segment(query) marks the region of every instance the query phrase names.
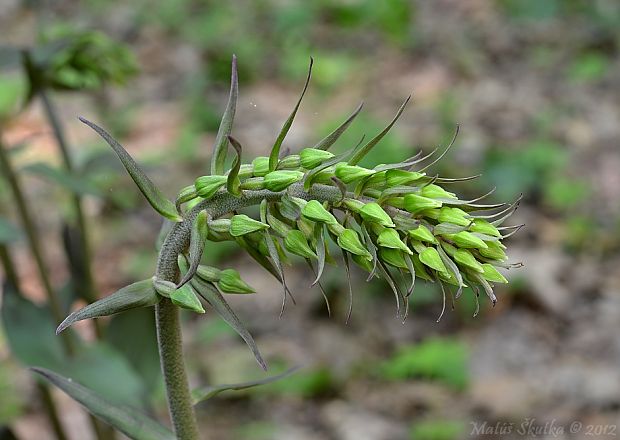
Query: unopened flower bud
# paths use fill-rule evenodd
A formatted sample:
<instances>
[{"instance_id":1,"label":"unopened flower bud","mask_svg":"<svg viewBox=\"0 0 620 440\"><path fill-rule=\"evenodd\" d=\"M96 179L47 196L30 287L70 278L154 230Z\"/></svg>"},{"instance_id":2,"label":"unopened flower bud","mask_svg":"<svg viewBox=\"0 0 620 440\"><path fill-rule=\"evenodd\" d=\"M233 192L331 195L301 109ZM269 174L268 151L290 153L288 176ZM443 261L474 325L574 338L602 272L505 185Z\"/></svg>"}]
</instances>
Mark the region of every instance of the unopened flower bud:
<instances>
[{"instance_id":1,"label":"unopened flower bud","mask_svg":"<svg viewBox=\"0 0 620 440\"><path fill-rule=\"evenodd\" d=\"M265 189L265 185L264 178L262 177L253 177L245 179L243 182L240 183L239 188L243 190L260 190Z\"/></svg>"},{"instance_id":2,"label":"unopened flower bud","mask_svg":"<svg viewBox=\"0 0 620 440\"><path fill-rule=\"evenodd\" d=\"M359 255L352 254L351 256L354 262L363 269L367 272L372 272L373 268L373 264L372 261L371 261L366 258Z\"/></svg>"},{"instance_id":3,"label":"unopened flower bud","mask_svg":"<svg viewBox=\"0 0 620 440\"><path fill-rule=\"evenodd\" d=\"M448 207L443 207L440 211L438 220L441 222L452 223L461 226L468 226L471 222L470 216L464 211L458 208Z\"/></svg>"},{"instance_id":4,"label":"unopened flower bud","mask_svg":"<svg viewBox=\"0 0 620 440\"><path fill-rule=\"evenodd\" d=\"M465 248L471 248L484 249L488 248L487 244L481 239L477 237L466 231L462 231L458 233L451 236L450 238L458 247Z\"/></svg>"},{"instance_id":5,"label":"unopened flower bud","mask_svg":"<svg viewBox=\"0 0 620 440\"><path fill-rule=\"evenodd\" d=\"M501 237L501 234L497 228L493 225L487 221L483 219L474 219L473 223L469 229L472 232L476 232L490 236L497 237Z\"/></svg>"},{"instance_id":6,"label":"unopened flower bud","mask_svg":"<svg viewBox=\"0 0 620 440\"><path fill-rule=\"evenodd\" d=\"M415 194L406 194L404 197L404 208L408 211L412 213L417 213L424 210L429 209L438 208L442 206L442 202L432 199Z\"/></svg>"},{"instance_id":7,"label":"unopened flower bud","mask_svg":"<svg viewBox=\"0 0 620 440\"><path fill-rule=\"evenodd\" d=\"M219 189L225 185L227 181L227 176L214 175L212 176L202 176L196 179L194 185L197 193L201 198L208 199L212 197Z\"/></svg>"},{"instance_id":8,"label":"unopened flower bud","mask_svg":"<svg viewBox=\"0 0 620 440\"><path fill-rule=\"evenodd\" d=\"M264 177L269 171L269 157L261 156L255 158L252 162L253 172L254 177Z\"/></svg>"},{"instance_id":9,"label":"unopened flower bud","mask_svg":"<svg viewBox=\"0 0 620 440\"><path fill-rule=\"evenodd\" d=\"M388 227L393 227L395 226L391 218L380 205L374 202L370 202L363 205L359 212L361 216L365 221L377 223L383 226Z\"/></svg>"},{"instance_id":10,"label":"unopened flower bud","mask_svg":"<svg viewBox=\"0 0 620 440\"><path fill-rule=\"evenodd\" d=\"M361 242L357 233L357 232L351 229L344 229L341 234L339 234L337 238L337 242L338 246L347 251L353 254L361 256L369 260L372 260L372 256L366 248Z\"/></svg>"},{"instance_id":11,"label":"unopened flower bud","mask_svg":"<svg viewBox=\"0 0 620 440\"><path fill-rule=\"evenodd\" d=\"M232 269L225 269L220 271L220 278L218 282L218 286L223 292L228 293L233 293L244 294L253 293L256 291L244 281L241 279L240 275L236 270Z\"/></svg>"},{"instance_id":12,"label":"unopened flower bud","mask_svg":"<svg viewBox=\"0 0 620 440\"><path fill-rule=\"evenodd\" d=\"M372 176L368 177L364 183L364 188L382 188L386 186L387 181L386 179L387 171L379 171L381 172L376 172Z\"/></svg>"},{"instance_id":13,"label":"unopened flower bud","mask_svg":"<svg viewBox=\"0 0 620 440\"><path fill-rule=\"evenodd\" d=\"M398 232L394 229L389 228L385 228L378 236L378 242L379 246L401 250L411 255L414 254L405 243L401 239Z\"/></svg>"},{"instance_id":14,"label":"unopened flower bud","mask_svg":"<svg viewBox=\"0 0 620 440\"><path fill-rule=\"evenodd\" d=\"M278 164L277 168L278 170L287 169L295 169L299 168L300 164L300 156L298 155L290 155L281 159Z\"/></svg>"},{"instance_id":15,"label":"unopened flower bud","mask_svg":"<svg viewBox=\"0 0 620 440\"><path fill-rule=\"evenodd\" d=\"M421 190L420 195L430 198L459 199L454 193L449 192L445 190L441 187L433 184L425 185Z\"/></svg>"},{"instance_id":16,"label":"unopened flower bud","mask_svg":"<svg viewBox=\"0 0 620 440\"><path fill-rule=\"evenodd\" d=\"M345 162L341 162L336 165L335 172L335 176L341 180L342 182L346 184L357 181L363 178L371 175L375 173L375 171L355 165L349 165Z\"/></svg>"},{"instance_id":17,"label":"unopened flower bud","mask_svg":"<svg viewBox=\"0 0 620 440\"><path fill-rule=\"evenodd\" d=\"M170 297L172 303L182 308L193 311L199 313L206 313L200 301L189 284L186 284L181 287L173 292Z\"/></svg>"},{"instance_id":18,"label":"unopened flower bud","mask_svg":"<svg viewBox=\"0 0 620 440\"><path fill-rule=\"evenodd\" d=\"M292 253L300 256L304 258L311 258L316 259L317 257L316 253L311 249L304 235L301 231L297 230L291 230L285 237L284 241L284 245L287 250Z\"/></svg>"},{"instance_id":19,"label":"unopened flower bud","mask_svg":"<svg viewBox=\"0 0 620 440\"><path fill-rule=\"evenodd\" d=\"M265 229L269 228L269 225L260 222L251 218L243 214L239 214L241 215L236 215L231 218L230 233L233 237L241 236Z\"/></svg>"},{"instance_id":20,"label":"unopened flower bud","mask_svg":"<svg viewBox=\"0 0 620 440\"><path fill-rule=\"evenodd\" d=\"M338 223L336 218L330 212L326 210L320 202L316 200L311 200L302 208L302 216L308 219L316 222L320 222L330 224Z\"/></svg>"},{"instance_id":21,"label":"unopened flower bud","mask_svg":"<svg viewBox=\"0 0 620 440\"><path fill-rule=\"evenodd\" d=\"M384 262L398 268L407 269L408 267L405 261L403 253L399 249L385 248L381 248L378 252L380 260Z\"/></svg>"},{"instance_id":22,"label":"unopened flower bud","mask_svg":"<svg viewBox=\"0 0 620 440\"><path fill-rule=\"evenodd\" d=\"M154 288L158 294L165 297L170 298L172 294L176 289L175 283L153 277L152 279Z\"/></svg>"},{"instance_id":23,"label":"unopened flower bud","mask_svg":"<svg viewBox=\"0 0 620 440\"><path fill-rule=\"evenodd\" d=\"M417 172L401 170L397 169L394 169L386 171L386 183L387 187L392 187L405 185L418 180L425 176L425 173L421 173Z\"/></svg>"},{"instance_id":24,"label":"unopened flower bud","mask_svg":"<svg viewBox=\"0 0 620 440\"><path fill-rule=\"evenodd\" d=\"M412 258L415 274L418 277L424 279L428 281L432 281L433 279L428 273L424 264L421 262L418 254L414 254L411 258Z\"/></svg>"},{"instance_id":25,"label":"unopened flower bud","mask_svg":"<svg viewBox=\"0 0 620 440\"><path fill-rule=\"evenodd\" d=\"M480 273L484 273L484 270L481 263L477 261L475 257L468 251L464 249L459 249L454 253L454 258L456 262L473 270Z\"/></svg>"},{"instance_id":26,"label":"unopened flower bud","mask_svg":"<svg viewBox=\"0 0 620 440\"><path fill-rule=\"evenodd\" d=\"M482 275L484 279L493 282L504 283L508 283L508 280L492 265L485 262L482 266L484 271Z\"/></svg>"},{"instance_id":27,"label":"unopened flower bud","mask_svg":"<svg viewBox=\"0 0 620 440\"><path fill-rule=\"evenodd\" d=\"M434 247L428 247L418 255L421 262L427 266L440 272L447 272L447 269L444 264L438 252Z\"/></svg>"},{"instance_id":28,"label":"unopened flower bud","mask_svg":"<svg viewBox=\"0 0 620 440\"><path fill-rule=\"evenodd\" d=\"M266 174L264 178L264 182L265 188L269 190L274 192L278 192L284 190L294 183L302 179L304 175L304 173L300 171L286 170L278 170Z\"/></svg>"},{"instance_id":29,"label":"unopened flower bud","mask_svg":"<svg viewBox=\"0 0 620 440\"><path fill-rule=\"evenodd\" d=\"M208 223L210 233L211 232L220 233L229 233L231 226L231 219L225 218L213 220Z\"/></svg>"},{"instance_id":30,"label":"unopened flower bud","mask_svg":"<svg viewBox=\"0 0 620 440\"><path fill-rule=\"evenodd\" d=\"M203 265L199 265L196 273L198 277L206 281L213 282L218 282L221 276L221 270L217 268L209 266Z\"/></svg>"},{"instance_id":31,"label":"unopened flower bud","mask_svg":"<svg viewBox=\"0 0 620 440\"><path fill-rule=\"evenodd\" d=\"M438 242L435 237L426 226L420 224L417 228L409 230L408 233L411 238L419 241L423 241L435 244Z\"/></svg>"},{"instance_id":32,"label":"unopened flower bud","mask_svg":"<svg viewBox=\"0 0 620 440\"><path fill-rule=\"evenodd\" d=\"M311 148L304 148L300 153L300 163L303 168L308 169L312 169L323 163L325 161L335 156L331 152L323 150Z\"/></svg>"},{"instance_id":33,"label":"unopened flower bud","mask_svg":"<svg viewBox=\"0 0 620 440\"><path fill-rule=\"evenodd\" d=\"M197 197L198 193L197 195L196 189L194 185L189 185L181 190L178 195L176 199L176 203L179 204L185 203Z\"/></svg>"},{"instance_id":34,"label":"unopened flower bud","mask_svg":"<svg viewBox=\"0 0 620 440\"><path fill-rule=\"evenodd\" d=\"M479 252L483 257L499 261L503 261L507 259L507 257L499 242L493 241L488 241L484 243L486 243L488 247L487 249L479 249Z\"/></svg>"}]
</instances>

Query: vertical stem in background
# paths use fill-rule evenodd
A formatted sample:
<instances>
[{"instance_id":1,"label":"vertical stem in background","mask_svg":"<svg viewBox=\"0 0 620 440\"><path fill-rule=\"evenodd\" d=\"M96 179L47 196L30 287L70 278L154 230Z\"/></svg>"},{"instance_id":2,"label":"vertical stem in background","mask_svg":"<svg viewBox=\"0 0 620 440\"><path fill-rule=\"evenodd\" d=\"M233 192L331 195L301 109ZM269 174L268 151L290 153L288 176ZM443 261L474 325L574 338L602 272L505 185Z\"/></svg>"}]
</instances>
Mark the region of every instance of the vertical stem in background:
<instances>
[{"instance_id":1,"label":"vertical stem in background","mask_svg":"<svg viewBox=\"0 0 620 440\"><path fill-rule=\"evenodd\" d=\"M62 322L63 316L63 312L58 298L52 287L41 249L39 245L40 239L28 207L17 176L13 168L6 150L0 139L0 167L11 188L17 210L21 220L22 225L26 233L30 249L35 261L41 282L45 291L52 315L56 323ZM70 334L62 336L62 341L68 353L73 353L75 348Z\"/></svg>"},{"instance_id":2,"label":"vertical stem in background","mask_svg":"<svg viewBox=\"0 0 620 440\"><path fill-rule=\"evenodd\" d=\"M179 440L197 440L199 437L197 424L191 398L187 376L183 359L181 329L179 315L179 309L167 298L163 298L155 307L158 343L162 370L165 381L169 409L175 433Z\"/></svg>"},{"instance_id":3,"label":"vertical stem in background","mask_svg":"<svg viewBox=\"0 0 620 440\"><path fill-rule=\"evenodd\" d=\"M96 289L92 272L92 262L87 224L82 205L82 200L79 194L72 193L71 196L79 234L79 244L83 261L84 290L86 298L89 302L93 302L97 300L98 296ZM39 94L43 103L46 116L51 126L62 157L65 169L70 173L74 173L74 166L64 132L53 103L50 99L45 90L40 89ZM97 320L93 320L95 331L100 338L102 334L102 329L100 324Z\"/></svg>"}]
</instances>

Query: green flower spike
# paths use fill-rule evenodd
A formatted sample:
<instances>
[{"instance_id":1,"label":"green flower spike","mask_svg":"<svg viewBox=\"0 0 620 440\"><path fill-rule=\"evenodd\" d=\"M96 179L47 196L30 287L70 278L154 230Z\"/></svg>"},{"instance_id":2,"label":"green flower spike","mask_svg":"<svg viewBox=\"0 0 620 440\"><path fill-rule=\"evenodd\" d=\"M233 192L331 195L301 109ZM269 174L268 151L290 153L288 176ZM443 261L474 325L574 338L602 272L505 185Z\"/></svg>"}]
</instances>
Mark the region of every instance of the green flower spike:
<instances>
[{"instance_id":1,"label":"green flower spike","mask_svg":"<svg viewBox=\"0 0 620 440\"><path fill-rule=\"evenodd\" d=\"M382 207L378 204L374 202L364 204L364 205L359 212L364 221L377 223L385 227L393 227L395 226L392 219Z\"/></svg>"},{"instance_id":2,"label":"green flower spike","mask_svg":"<svg viewBox=\"0 0 620 440\"><path fill-rule=\"evenodd\" d=\"M269 228L269 225L262 223L247 216L247 215L242 214L240 215L236 215L232 217L230 227L230 234L234 237L245 235L254 232Z\"/></svg>"},{"instance_id":3,"label":"green flower spike","mask_svg":"<svg viewBox=\"0 0 620 440\"><path fill-rule=\"evenodd\" d=\"M314 168L320 165L325 161L330 159L335 156L331 152L313 148L304 148L300 153L300 163L302 167L309 170Z\"/></svg>"},{"instance_id":4,"label":"green flower spike","mask_svg":"<svg viewBox=\"0 0 620 440\"><path fill-rule=\"evenodd\" d=\"M357 232L351 229L344 229L341 234L337 238L337 242L338 246L347 251L355 255L358 255L367 259L368 260L372 260L372 256L366 248L361 242L357 233Z\"/></svg>"}]
</instances>

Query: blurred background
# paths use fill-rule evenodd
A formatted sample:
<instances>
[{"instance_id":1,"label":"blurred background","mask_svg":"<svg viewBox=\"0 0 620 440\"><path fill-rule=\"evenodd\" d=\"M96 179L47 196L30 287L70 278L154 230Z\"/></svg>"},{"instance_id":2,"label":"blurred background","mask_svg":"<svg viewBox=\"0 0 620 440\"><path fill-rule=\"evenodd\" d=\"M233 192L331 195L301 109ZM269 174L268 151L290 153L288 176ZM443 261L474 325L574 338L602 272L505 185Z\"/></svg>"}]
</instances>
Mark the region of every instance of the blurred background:
<instances>
[{"instance_id":1,"label":"blurred background","mask_svg":"<svg viewBox=\"0 0 620 440\"><path fill-rule=\"evenodd\" d=\"M59 344L53 317L35 318L47 308L44 270L64 312L153 274L159 221L104 142L77 120L77 115L92 119L119 139L169 197L208 171L209 156L228 94L231 54L238 56L240 92L233 134L244 144L246 161L267 153L302 88L310 55L315 61L312 83L284 146L295 150L315 144L364 101L364 111L335 147L341 152L382 128L410 92L414 99L368 163L397 161L448 143L458 122L461 131L452 151L433 169L447 178L483 174L481 178L451 186L466 199L496 188L492 201L512 201L522 193L525 199L509 223L527 225L507 242L510 259L525 266L506 273L511 284L497 286L497 307L481 299L479 315L474 318L475 296L468 290L437 324L442 295L436 286L419 281L411 300L411 314L404 324L396 318L393 296L383 282L364 283L365 275L354 271L353 318L345 325L349 295L341 268L327 267L324 278L333 314L329 318L321 293L309 287L313 277L302 263L285 268L296 301L279 320L280 286L235 246L214 245L204 260L210 264L238 269L258 293L226 297L256 339L274 374L297 364L304 367L287 379L248 391L224 393L197 408L205 438L256 440L279 439L314 440L444 440L476 437L475 426L513 426L513 431L483 436L488 438L578 438L608 438L613 429L586 432L586 427L617 425L620 418L620 158L620 3L613 0L348 0L344 1L238 0L39 1L0 0L0 110L2 146L11 163L35 229L43 266L38 265L5 168L0 181L0 239L5 277L19 293L4 291L0 354L0 438L54 439L40 391L25 366L48 362L40 354ZM102 323L104 331L87 322L77 326L80 337L94 347L81 361L82 380L108 391L112 399L143 406L167 420L149 313L129 312ZM214 314L184 316L186 353L193 384L228 383L264 377L241 339ZM50 390L69 439L92 439L87 414L58 390ZM70 158L64 158L58 146L58 129L63 130ZM92 272L90 297L75 287ZM573 421L582 421L584 428L572 435L567 429ZM92 269L84 268L84 248L92 255ZM551 436L549 422L566 429ZM544 431L516 432L524 424ZM82 248L81 231L87 231L89 245ZM28 48L27 58L14 50Z\"/></svg>"}]
</instances>

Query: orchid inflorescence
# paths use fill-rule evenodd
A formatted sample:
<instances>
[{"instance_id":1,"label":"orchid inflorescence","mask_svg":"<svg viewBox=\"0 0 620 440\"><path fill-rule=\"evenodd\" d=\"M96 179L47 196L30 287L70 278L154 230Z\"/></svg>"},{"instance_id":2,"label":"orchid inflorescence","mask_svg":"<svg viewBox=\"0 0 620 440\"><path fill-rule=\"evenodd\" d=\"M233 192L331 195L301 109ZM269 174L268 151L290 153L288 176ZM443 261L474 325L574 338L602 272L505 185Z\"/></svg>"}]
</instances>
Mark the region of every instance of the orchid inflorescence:
<instances>
[{"instance_id":1,"label":"orchid inflorescence","mask_svg":"<svg viewBox=\"0 0 620 440\"><path fill-rule=\"evenodd\" d=\"M69 316L58 329L63 329L75 321L140 306L154 305L163 297L169 297L177 306L204 313L201 297L238 331L264 366L252 339L225 301L222 293L251 293L255 291L232 269L220 269L201 265L201 259L208 242L235 241L281 282L283 287L282 311L291 293L286 284L282 265L291 253L305 259L315 275L314 285L318 285L325 296L320 281L326 262L334 263L327 237L341 250L350 285L350 260L369 273L368 280L377 277L387 281L396 299L398 316L407 317L409 296L414 290L416 278L438 283L443 293L443 314L449 284L457 288L453 298L459 298L464 287L471 286L475 292L478 313L478 286L482 287L494 305L493 283L508 282L497 269L517 266L507 262L503 240L517 231L521 226L500 226L517 208L520 199L511 204L479 204L491 192L472 200L463 200L441 186L478 177L451 179L427 174L427 170L444 156L456 138L458 127L450 144L436 157L437 149L422 157L422 152L402 162L366 168L358 165L367 153L378 144L399 118L409 100L405 100L393 119L379 134L342 154L328 151L361 111L362 104L337 128L314 146L281 157L281 146L298 110L311 76L312 63L301 95L273 145L270 155L258 157L248 164L241 163L242 145L231 134L238 91L236 61L233 56L230 96L215 143L210 175L202 176L180 191L174 203L164 197L123 148L105 131L91 122L81 119L100 134L113 148L140 189L154 208L168 220L162 229L158 264L154 279L136 283ZM239 210L254 205L260 206L259 218L251 218ZM225 169L229 145L235 153L230 169ZM398 281L398 274L405 276L406 283Z\"/></svg>"}]
</instances>

